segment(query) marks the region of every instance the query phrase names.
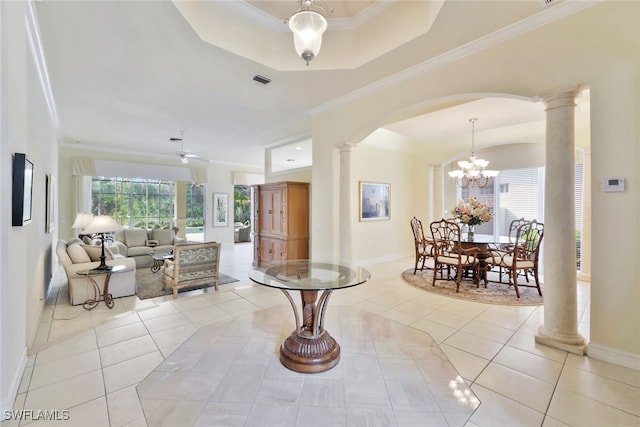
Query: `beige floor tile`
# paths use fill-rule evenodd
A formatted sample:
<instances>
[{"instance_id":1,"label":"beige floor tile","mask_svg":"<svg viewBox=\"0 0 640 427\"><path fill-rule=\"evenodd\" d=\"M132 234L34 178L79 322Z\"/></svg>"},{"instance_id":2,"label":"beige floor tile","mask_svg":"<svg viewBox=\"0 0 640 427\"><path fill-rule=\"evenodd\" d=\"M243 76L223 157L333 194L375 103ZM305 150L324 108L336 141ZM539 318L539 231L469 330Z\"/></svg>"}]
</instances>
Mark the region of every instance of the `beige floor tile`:
<instances>
[{"instance_id":1,"label":"beige floor tile","mask_svg":"<svg viewBox=\"0 0 640 427\"><path fill-rule=\"evenodd\" d=\"M491 359L499 352L503 345L497 342L461 331L458 331L450 337L446 339L445 343L451 346L476 355L486 359Z\"/></svg>"},{"instance_id":2,"label":"beige floor tile","mask_svg":"<svg viewBox=\"0 0 640 427\"><path fill-rule=\"evenodd\" d=\"M141 320L137 313L132 311L128 311L121 314L112 317L108 320L99 326L95 327L95 330L98 331L109 329L141 322Z\"/></svg>"},{"instance_id":3,"label":"beige floor tile","mask_svg":"<svg viewBox=\"0 0 640 427\"><path fill-rule=\"evenodd\" d=\"M441 344L440 347L448 359L463 378L473 381L489 363L489 360L462 350L456 348L446 344Z\"/></svg>"},{"instance_id":4,"label":"beige floor tile","mask_svg":"<svg viewBox=\"0 0 640 427\"><path fill-rule=\"evenodd\" d=\"M446 307L436 310L425 316L424 318L432 321L449 327L458 329L466 325L471 321L470 317L460 315L446 310Z\"/></svg>"},{"instance_id":5,"label":"beige floor tile","mask_svg":"<svg viewBox=\"0 0 640 427\"><path fill-rule=\"evenodd\" d=\"M97 398L104 396L104 386L102 374L100 370L90 372L75 376L37 389L29 390L25 403L25 409L37 409L48 408L61 410L70 408Z\"/></svg>"},{"instance_id":6,"label":"beige floor tile","mask_svg":"<svg viewBox=\"0 0 640 427\"><path fill-rule=\"evenodd\" d=\"M544 421L542 425L542 427L570 427L570 425L556 419L547 415L546 417L545 415Z\"/></svg>"},{"instance_id":7,"label":"beige floor tile","mask_svg":"<svg viewBox=\"0 0 640 427\"><path fill-rule=\"evenodd\" d=\"M539 427L542 423L544 416L545 415L517 402L485 388L479 385L473 385L472 389L482 403L480 405L471 416L470 421L480 426L508 426L531 427Z\"/></svg>"},{"instance_id":8,"label":"beige floor tile","mask_svg":"<svg viewBox=\"0 0 640 427\"><path fill-rule=\"evenodd\" d=\"M179 310L170 302L165 303L150 303L142 308L137 310L138 315L142 321L146 321L155 318L179 313Z\"/></svg>"},{"instance_id":9,"label":"beige floor tile","mask_svg":"<svg viewBox=\"0 0 640 427\"><path fill-rule=\"evenodd\" d=\"M577 393L563 389L558 389L554 394L551 404L548 411L548 415L570 426L601 426L632 427L640 425L640 417Z\"/></svg>"},{"instance_id":10,"label":"beige floor tile","mask_svg":"<svg viewBox=\"0 0 640 427\"><path fill-rule=\"evenodd\" d=\"M109 346L103 347L99 350L102 367L106 367L153 352L158 351L158 349L151 337L147 335L141 337L135 338L131 340L120 342Z\"/></svg>"},{"instance_id":11,"label":"beige floor tile","mask_svg":"<svg viewBox=\"0 0 640 427\"><path fill-rule=\"evenodd\" d=\"M50 362L56 360L63 359L75 354L83 353L93 349L97 349L97 339L93 330L89 333L83 334L60 342L52 345L45 349L38 352L35 358L36 364Z\"/></svg>"},{"instance_id":12,"label":"beige floor tile","mask_svg":"<svg viewBox=\"0 0 640 427\"><path fill-rule=\"evenodd\" d=\"M514 331L510 329L501 327L481 320L474 320L461 328L461 331L504 344L514 335Z\"/></svg>"},{"instance_id":13,"label":"beige floor tile","mask_svg":"<svg viewBox=\"0 0 640 427\"><path fill-rule=\"evenodd\" d=\"M190 325L191 321L186 314L181 312L171 314L164 316L156 317L143 321L144 325L150 333L154 333L173 328L181 326Z\"/></svg>"},{"instance_id":14,"label":"beige floor tile","mask_svg":"<svg viewBox=\"0 0 640 427\"><path fill-rule=\"evenodd\" d=\"M100 359L97 348L83 353L75 354L63 359L59 359L49 362L35 365L30 384L30 389L35 389L79 375L101 369Z\"/></svg>"},{"instance_id":15,"label":"beige floor tile","mask_svg":"<svg viewBox=\"0 0 640 427\"><path fill-rule=\"evenodd\" d=\"M144 420L144 414L136 391L135 386L130 386L114 392L107 394L107 407L108 407L110 423L111 427L121 427L126 426L133 422L140 420Z\"/></svg>"},{"instance_id":16,"label":"beige floor tile","mask_svg":"<svg viewBox=\"0 0 640 427\"><path fill-rule=\"evenodd\" d=\"M486 388L504 396L508 396L512 399L541 413L545 413L552 396L554 389L554 384L550 384L533 377L495 363L490 363L484 370L476 380L476 383Z\"/></svg>"},{"instance_id":17,"label":"beige floor tile","mask_svg":"<svg viewBox=\"0 0 640 427\"><path fill-rule=\"evenodd\" d=\"M439 343L443 342L456 332L457 329L455 328L443 325L425 318L422 318L411 324L410 326L428 333L428 334L432 336L435 341Z\"/></svg>"},{"instance_id":18,"label":"beige floor tile","mask_svg":"<svg viewBox=\"0 0 640 427\"><path fill-rule=\"evenodd\" d=\"M567 360L567 365L575 367L608 378L636 387L640 387L640 370L636 370L592 358L569 354Z\"/></svg>"},{"instance_id":19,"label":"beige floor tile","mask_svg":"<svg viewBox=\"0 0 640 427\"><path fill-rule=\"evenodd\" d=\"M390 309L379 314L384 317L397 322L404 325L408 325L416 321L422 317L422 315L418 315L405 312L394 309Z\"/></svg>"},{"instance_id":20,"label":"beige floor tile","mask_svg":"<svg viewBox=\"0 0 640 427\"><path fill-rule=\"evenodd\" d=\"M613 407L627 412L636 416L640 416L640 387L636 387L595 374L569 366L563 369L557 389L581 394L586 397L609 405Z\"/></svg>"},{"instance_id":21,"label":"beige floor tile","mask_svg":"<svg viewBox=\"0 0 640 427\"><path fill-rule=\"evenodd\" d=\"M197 329L193 324L187 324L189 325L184 325L173 328L167 329L151 334L152 337L159 349L163 349L174 345L181 344L194 333Z\"/></svg>"},{"instance_id":22,"label":"beige floor tile","mask_svg":"<svg viewBox=\"0 0 640 427\"><path fill-rule=\"evenodd\" d=\"M525 332L518 331L514 335L507 343L508 346L514 347L528 352L534 354L551 359L552 360L560 363L564 363L568 353L562 350L557 349L539 344L535 342L535 335L529 332Z\"/></svg>"},{"instance_id":23,"label":"beige floor tile","mask_svg":"<svg viewBox=\"0 0 640 427\"><path fill-rule=\"evenodd\" d=\"M554 385L556 384L562 370L562 364L538 355L533 354L510 346L505 346L494 359L494 362L541 380Z\"/></svg>"},{"instance_id":24,"label":"beige floor tile","mask_svg":"<svg viewBox=\"0 0 640 427\"><path fill-rule=\"evenodd\" d=\"M45 422L47 421L38 421L28 425L35 427L38 426L61 425L73 427L84 427L88 426L105 427L109 427L110 425L104 396L78 405L68 409L68 419L61 421ZM64 414L59 414L60 417L64 417Z\"/></svg>"},{"instance_id":25,"label":"beige floor tile","mask_svg":"<svg viewBox=\"0 0 640 427\"><path fill-rule=\"evenodd\" d=\"M103 370L105 389L108 394L136 384L146 377L151 371L164 360L160 352L154 352L104 368Z\"/></svg>"},{"instance_id":26,"label":"beige floor tile","mask_svg":"<svg viewBox=\"0 0 640 427\"><path fill-rule=\"evenodd\" d=\"M239 299L223 302L216 306L232 316L236 316L246 314L260 310L261 308L254 304L244 299Z\"/></svg>"},{"instance_id":27,"label":"beige floor tile","mask_svg":"<svg viewBox=\"0 0 640 427\"><path fill-rule=\"evenodd\" d=\"M104 347L136 338L146 335L149 333L142 323L134 323L109 329L101 330L96 332L98 344L99 347Z\"/></svg>"}]
</instances>

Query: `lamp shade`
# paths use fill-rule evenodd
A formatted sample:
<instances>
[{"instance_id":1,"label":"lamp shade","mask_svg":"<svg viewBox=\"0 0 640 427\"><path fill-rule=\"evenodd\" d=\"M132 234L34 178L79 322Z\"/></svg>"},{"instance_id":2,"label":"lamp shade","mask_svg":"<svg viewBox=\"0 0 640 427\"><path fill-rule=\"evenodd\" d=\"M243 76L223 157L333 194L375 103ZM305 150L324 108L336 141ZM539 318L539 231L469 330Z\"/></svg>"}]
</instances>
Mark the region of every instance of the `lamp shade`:
<instances>
[{"instance_id":1,"label":"lamp shade","mask_svg":"<svg viewBox=\"0 0 640 427\"><path fill-rule=\"evenodd\" d=\"M293 33L295 50L308 64L318 53L321 47L323 34L327 28L327 22L324 16L317 12L309 10L301 10L294 14L288 21L289 27Z\"/></svg>"},{"instance_id":2,"label":"lamp shade","mask_svg":"<svg viewBox=\"0 0 640 427\"><path fill-rule=\"evenodd\" d=\"M122 230L123 227L114 220L108 215L96 215L93 219L83 230L83 234L89 234L106 233L118 231Z\"/></svg>"},{"instance_id":3,"label":"lamp shade","mask_svg":"<svg viewBox=\"0 0 640 427\"><path fill-rule=\"evenodd\" d=\"M88 226L91 221L93 220L94 216L93 214L87 213L78 213L72 226L73 229L83 229Z\"/></svg>"}]
</instances>

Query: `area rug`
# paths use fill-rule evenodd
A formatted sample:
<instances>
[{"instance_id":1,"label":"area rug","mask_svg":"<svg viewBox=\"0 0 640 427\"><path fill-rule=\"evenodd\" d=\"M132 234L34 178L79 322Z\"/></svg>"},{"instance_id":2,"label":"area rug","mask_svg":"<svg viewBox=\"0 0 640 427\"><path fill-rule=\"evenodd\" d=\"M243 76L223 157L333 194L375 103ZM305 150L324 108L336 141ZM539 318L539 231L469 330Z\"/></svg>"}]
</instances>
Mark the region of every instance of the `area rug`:
<instances>
[{"instance_id":1,"label":"area rug","mask_svg":"<svg viewBox=\"0 0 640 427\"><path fill-rule=\"evenodd\" d=\"M161 271L154 273L150 272L150 268L143 268L145 267L136 269L136 295L142 300L161 296L170 295L173 293L172 288L168 287L163 290L162 275ZM236 282L239 280L219 272L219 285ZM213 287L212 283L179 289L179 293L191 291L198 289Z\"/></svg>"},{"instance_id":2,"label":"area rug","mask_svg":"<svg viewBox=\"0 0 640 427\"><path fill-rule=\"evenodd\" d=\"M435 286L432 286L433 274L433 270L429 270L417 271L415 275L413 273L413 267L401 273L404 281L413 286L427 292L449 297L462 299L482 303L506 305L521 305L526 306L543 304L543 299L538 293L537 288L530 288L519 286L520 298L517 298L513 287L505 283L501 283L489 282L486 289L482 280L479 288L470 280L463 280L460 286L459 292L456 293L456 283L452 280L436 280ZM541 287L544 295L544 288L541 282ZM526 283L524 278L521 280Z\"/></svg>"}]
</instances>

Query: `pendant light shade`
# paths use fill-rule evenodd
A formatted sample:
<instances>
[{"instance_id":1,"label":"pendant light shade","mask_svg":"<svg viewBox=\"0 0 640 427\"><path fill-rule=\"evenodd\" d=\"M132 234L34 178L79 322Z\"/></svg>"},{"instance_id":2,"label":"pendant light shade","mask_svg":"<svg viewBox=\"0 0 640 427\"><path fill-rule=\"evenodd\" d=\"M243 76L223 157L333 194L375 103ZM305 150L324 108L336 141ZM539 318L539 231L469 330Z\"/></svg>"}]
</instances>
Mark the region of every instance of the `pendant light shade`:
<instances>
[{"instance_id":1,"label":"pendant light shade","mask_svg":"<svg viewBox=\"0 0 640 427\"><path fill-rule=\"evenodd\" d=\"M288 25L294 36L294 44L296 52L306 61L307 65L319 53L322 42L322 36L327 28L327 20L321 13L311 10L302 8L292 15L288 21ZM313 3L303 5L303 7L310 7Z\"/></svg>"}]
</instances>

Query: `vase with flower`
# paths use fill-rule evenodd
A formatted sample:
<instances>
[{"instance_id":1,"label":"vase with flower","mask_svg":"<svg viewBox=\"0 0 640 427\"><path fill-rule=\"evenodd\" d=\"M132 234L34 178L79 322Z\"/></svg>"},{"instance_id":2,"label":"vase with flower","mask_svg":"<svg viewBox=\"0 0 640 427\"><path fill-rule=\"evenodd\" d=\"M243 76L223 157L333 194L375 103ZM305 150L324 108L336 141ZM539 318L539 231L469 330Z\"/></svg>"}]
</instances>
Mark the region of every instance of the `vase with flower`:
<instances>
[{"instance_id":1,"label":"vase with flower","mask_svg":"<svg viewBox=\"0 0 640 427\"><path fill-rule=\"evenodd\" d=\"M462 200L454 207L454 217L461 223L468 227L467 240L473 242L475 233L475 226L480 225L493 219L493 214L487 204L480 201L475 197L466 202Z\"/></svg>"}]
</instances>

